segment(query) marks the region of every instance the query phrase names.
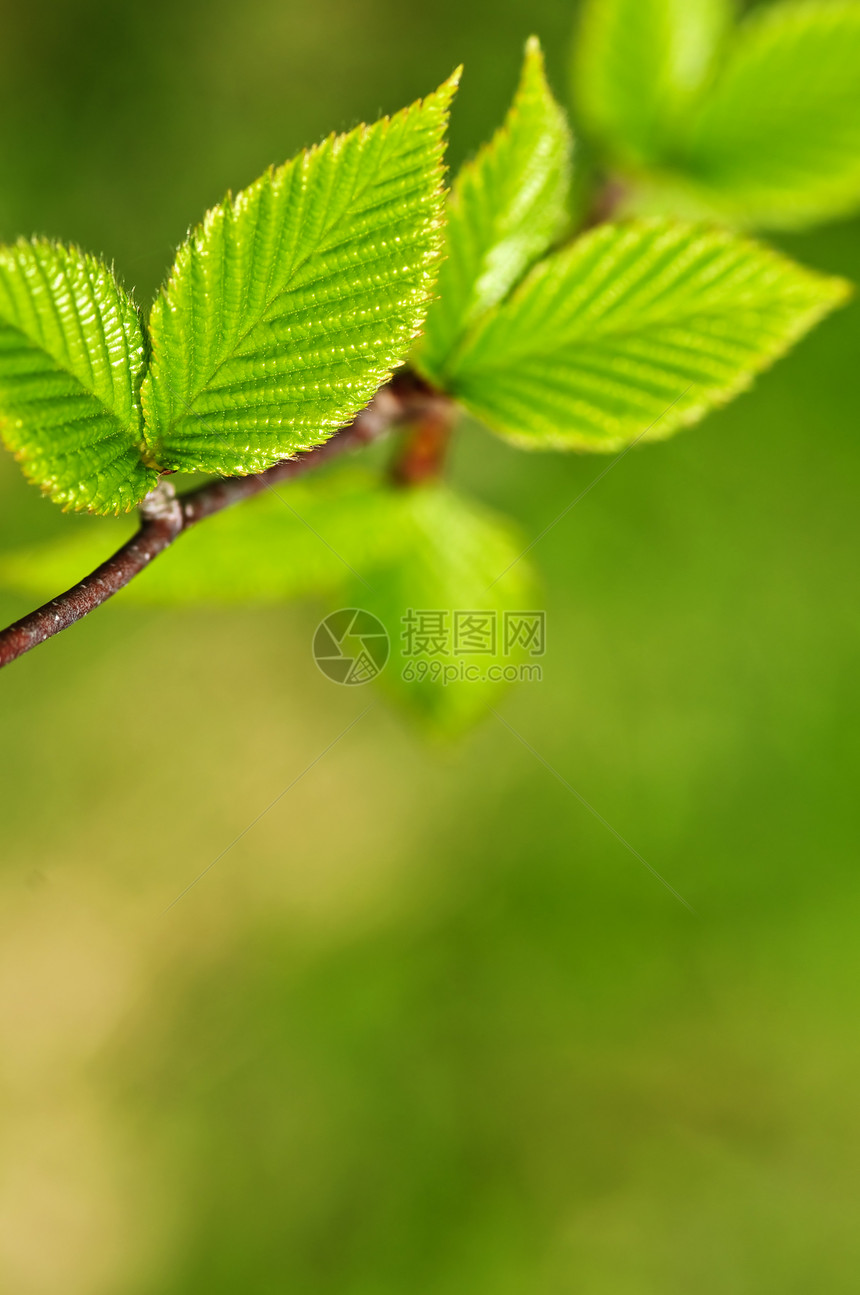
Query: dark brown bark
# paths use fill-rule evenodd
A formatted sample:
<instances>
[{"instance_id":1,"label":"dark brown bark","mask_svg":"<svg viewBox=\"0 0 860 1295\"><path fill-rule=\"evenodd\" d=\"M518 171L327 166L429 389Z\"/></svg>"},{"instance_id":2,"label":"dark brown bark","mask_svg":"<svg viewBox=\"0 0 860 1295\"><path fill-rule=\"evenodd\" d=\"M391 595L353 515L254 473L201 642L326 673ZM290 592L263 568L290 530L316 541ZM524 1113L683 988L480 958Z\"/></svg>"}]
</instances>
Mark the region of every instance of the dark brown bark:
<instances>
[{"instance_id":1,"label":"dark brown bark","mask_svg":"<svg viewBox=\"0 0 860 1295\"><path fill-rule=\"evenodd\" d=\"M108 599L138 574L181 533L184 524L180 502L173 496L172 501L165 482L156 489L162 492L163 509L158 506L149 516L141 508L142 519L139 531L109 559L75 586L10 626L0 634L0 667L4 666L77 621Z\"/></svg>"},{"instance_id":2,"label":"dark brown bark","mask_svg":"<svg viewBox=\"0 0 860 1295\"><path fill-rule=\"evenodd\" d=\"M604 181L594 195L582 224L582 231L589 230L597 226L617 219L619 210L625 204L629 191L629 186L618 176L609 176Z\"/></svg>"}]
</instances>

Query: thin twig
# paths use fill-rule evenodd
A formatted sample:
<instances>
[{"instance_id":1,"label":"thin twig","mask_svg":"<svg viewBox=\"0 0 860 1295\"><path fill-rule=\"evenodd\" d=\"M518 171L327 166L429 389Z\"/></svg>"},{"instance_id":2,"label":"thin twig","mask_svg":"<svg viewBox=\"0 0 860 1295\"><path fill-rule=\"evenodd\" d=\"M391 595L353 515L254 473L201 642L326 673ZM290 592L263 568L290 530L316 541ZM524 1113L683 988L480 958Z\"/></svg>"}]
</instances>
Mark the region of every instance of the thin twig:
<instances>
[{"instance_id":1,"label":"thin twig","mask_svg":"<svg viewBox=\"0 0 860 1295\"><path fill-rule=\"evenodd\" d=\"M619 219L629 195L629 186L619 177L610 175L604 179L593 196L584 217L581 227L581 232L585 232L599 225Z\"/></svg>"},{"instance_id":2,"label":"thin twig","mask_svg":"<svg viewBox=\"0 0 860 1295\"><path fill-rule=\"evenodd\" d=\"M177 538L184 526L181 506L174 496L172 509L156 510L151 516L141 508L141 526L137 533L110 558L72 588L10 626L0 634L0 667L4 666L74 623L103 603L126 585ZM164 492L166 483L162 483L155 489Z\"/></svg>"},{"instance_id":3,"label":"thin twig","mask_svg":"<svg viewBox=\"0 0 860 1295\"><path fill-rule=\"evenodd\" d=\"M325 443L294 458L278 464L258 475L214 480L178 499L168 481L164 478L140 506L141 524L138 532L111 557L78 584L0 632L0 669L82 618L123 588L186 530L197 523L276 484L299 475L344 452L368 444L398 423L421 418L429 402L435 404L440 398L412 374L397 375L351 423Z\"/></svg>"}]
</instances>

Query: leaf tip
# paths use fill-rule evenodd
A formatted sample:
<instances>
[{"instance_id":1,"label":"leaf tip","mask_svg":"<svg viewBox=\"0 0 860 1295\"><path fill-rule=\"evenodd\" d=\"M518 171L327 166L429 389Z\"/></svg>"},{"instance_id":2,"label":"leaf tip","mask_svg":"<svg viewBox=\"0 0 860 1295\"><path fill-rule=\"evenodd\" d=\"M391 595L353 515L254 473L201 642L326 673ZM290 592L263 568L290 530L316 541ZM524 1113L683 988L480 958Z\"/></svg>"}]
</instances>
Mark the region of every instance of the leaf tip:
<instances>
[{"instance_id":1,"label":"leaf tip","mask_svg":"<svg viewBox=\"0 0 860 1295\"><path fill-rule=\"evenodd\" d=\"M462 63L456 67L452 73L438 88L431 97L441 102L444 108L448 108L456 95L463 73L464 68Z\"/></svg>"},{"instance_id":2,"label":"leaf tip","mask_svg":"<svg viewBox=\"0 0 860 1295\"><path fill-rule=\"evenodd\" d=\"M543 66L544 56L540 40L537 35L533 34L527 38L524 49L525 58L527 62L534 61L538 62Z\"/></svg>"},{"instance_id":3,"label":"leaf tip","mask_svg":"<svg viewBox=\"0 0 860 1295\"><path fill-rule=\"evenodd\" d=\"M829 303L832 309L838 309L848 304L856 295L857 287L851 280L838 276L830 276L826 281L829 286Z\"/></svg>"}]
</instances>

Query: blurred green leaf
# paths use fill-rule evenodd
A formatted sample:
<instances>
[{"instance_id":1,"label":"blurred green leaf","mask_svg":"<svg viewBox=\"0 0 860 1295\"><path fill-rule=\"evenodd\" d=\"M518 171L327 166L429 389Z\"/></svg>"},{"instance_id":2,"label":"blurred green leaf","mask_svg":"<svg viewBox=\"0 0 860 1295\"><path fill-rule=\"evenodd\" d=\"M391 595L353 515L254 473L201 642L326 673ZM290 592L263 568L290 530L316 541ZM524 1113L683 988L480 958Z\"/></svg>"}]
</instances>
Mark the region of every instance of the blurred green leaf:
<instances>
[{"instance_id":1,"label":"blurred green leaf","mask_svg":"<svg viewBox=\"0 0 860 1295\"><path fill-rule=\"evenodd\" d=\"M842 280L819 275L748 239L701 225L687 225L659 219L622 225L602 225L539 264L514 294L480 322L457 356L449 388L478 418L522 447L614 451L636 439L659 440L749 387L753 378L847 296L851 288Z\"/></svg>"},{"instance_id":2,"label":"blurred green leaf","mask_svg":"<svg viewBox=\"0 0 860 1295\"><path fill-rule=\"evenodd\" d=\"M717 81L690 122L687 169L694 183L711 196L715 207L741 223L790 229L848 213L860 204L860 6L856 3L795 1L753 12L741 25Z\"/></svg>"},{"instance_id":3,"label":"blurred green leaf","mask_svg":"<svg viewBox=\"0 0 860 1295\"><path fill-rule=\"evenodd\" d=\"M18 547L0 553L0 588L44 601L71 587L108 558L135 530L134 526L103 523L75 534L64 532L54 538L35 545Z\"/></svg>"},{"instance_id":4,"label":"blurred green leaf","mask_svg":"<svg viewBox=\"0 0 860 1295\"><path fill-rule=\"evenodd\" d=\"M636 165L662 163L672 156L680 136L686 132L687 114L709 80L734 14L733 0L587 0L574 51L573 90L578 119L614 162Z\"/></svg>"},{"instance_id":5,"label":"blurred green leaf","mask_svg":"<svg viewBox=\"0 0 860 1295\"><path fill-rule=\"evenodd\" d=\"M524 545L512 525L441 486L395 489L359 469L347 468L307 482L290 483L215 516L191 530L117 596L126 601L151 604L281 603L295 598L324 596L337 607L361 607L379 616L391 635L392 657L382 681L390 696L433 729L458 732L480 717L513 680L485 680L490 667L518 667L528 656L517 648L506 654L499 624L496 651L473 658L453 655L453 648L407 680L401 676L410 659L401 655L401 630L409 608L443 611L450 631L455 611L485 610L493 614L533 609L534 587L531 566L521 556ZM0 586L41 599L68 587L110 555L122 540L115 533L108 544L100 528L0 555ZM451 669L477 662L482 677L476 681L448 681Z\"/></svg>"},{"instance_id":6,"label":"blurred green leaf","mask_svg":"<svg viewBox=\"0 0 860 1295\"><path fill-rule=\"evenodd\" d=\"M152 361L143 389L147 441L155 461L164 468L232 474L253 473L324 440L362 408L405 356L424 318L440 252L443 211L443 139L457 73L436 92L393 117L328 140L261 178L210 212L182 248L151 315Z\"/></svg>"},{"instance_id":7,"label":"blurred green leaf","mask_svg":"<svg viewBox=\"0 0 860 1295\"><path fill-rule=\"evenodd\" d=\"M572 140L564 112L554 98L546 80L543 55L536 37L528 41L519 87L503 125L472 162L463 167L455 180L448 208L446 255L439 274L437 299L430 308L416 361L429 377L442 382L445 363L469 326L483 313L502 299L561 232L568 220L566 207L570 184Z\"/></svg>"},{"instance_id":8,"label":"blurred green leaf","mask_svg":"<svg viewBox=\"0 0 860 1295\"><path fill-rule=\"evenodd\" d=\"M795 228L846 214L860 205L860 7L855 0L791 0L756 8L729 32L733 6L728 0L588 0L574 61L574 96L580 121L608 161L635 181L628 209L693 216L710 215L744 226Z\"/></svg>"},{"instance_id":9,"label":"blurred green leaf","mask_svg":"<svg viewBox=\"0 0 860 1295\"><path fill-rule=\"evenodd\" d=\"M135 306L102 263L81 251L39 239L0 248L0 434L19 460L26 475L65 508L103 513L127 511L154 487L158 475L141 460L142 422L137 393L144 362L144 342Z\"/></svg>"},{"instance_id":10,"label":"blurred green leaf","mask_svg":"<svg viewBox=\"0 0 860 1295\"><path fill-rule=\"evenodd\" d=\"M389 516L388 494L373 475L356 467L320 476L311 482L301 481L273 487L263 495L213 517L183 536L180 544L133 583L134 596L148 602L272 603L321 594L340 588L352 578L368 578L379 562L397 548L398 536Z\"/></svg>"},{"instance_id":11,"label":"blurred green leaf","mask_svg":"<svg viewBox=\"0 0 860 1295\"><path fill-rule=\"evenodd\" d=\"M532 567L521 557L525 546L514 526L440 484L387 494L390 528L399 541L366 586L355 582L344 591L344 606L358 606L374 613L387 628L391 641L391 657L379 680L383 690L427 729L441 735L457 735L476 723L515 680L503 677L525 667L530 673L537 665L520 646L505 653L503 613L534 610L536 594ZM493 649L479 654L457 653L453 635L457 612L489 616L497 629ZM428 611L442 614L447 647L430 655L421 652L418 639L409 635L409 614ZM461 677L471 668L472 677Z\"/></svg>"},{"instance_id":12,"label":"blurred green leaf","mask_svg":"<svg viewBox=\"0 0 860 1295\"><path fill-rule=\"evenodd\" d=\"M158 604L213 603L277 603L338 588L357 570L362 575L398 545L392 525L379 525L379 513L388 514L377 480L365 471L350 469L318 477L311 483L300 481L271 488L266 493L212 517L188 532L119 595L127 600ZM100 530L92 530L83 536L63 537L29 549L14 551L0 556L0 583L21 593L43 598L71 585L109 556L122 540L113 535L108 542Z\"/></svg>"}]
</instances>

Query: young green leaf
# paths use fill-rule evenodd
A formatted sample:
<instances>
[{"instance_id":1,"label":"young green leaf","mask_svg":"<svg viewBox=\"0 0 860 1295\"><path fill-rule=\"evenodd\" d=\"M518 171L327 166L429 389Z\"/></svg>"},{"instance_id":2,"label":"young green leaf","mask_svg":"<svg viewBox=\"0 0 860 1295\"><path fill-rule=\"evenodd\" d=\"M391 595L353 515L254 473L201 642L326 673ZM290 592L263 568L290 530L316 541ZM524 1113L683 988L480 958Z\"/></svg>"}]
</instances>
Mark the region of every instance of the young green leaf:
<instances>
[{"instance_id":1,"label":"young green leaf","mask_svg":"<svg viewBox=\"0 0 860 1295\"><path fill-rule=\"evenodd\" d=\"M457 73L435 93L389 119L332 138L259 179L247 189L212 210L185 244L151 315L152 362L143 390L147 442L155 462L166 468L240 475L256 472L323 441L362 408L405 356L424 319L440 253L443 217L443 138Z\"/></svg>"},{"instance_id":2,"label":"young green leaf","mask_svg":"<svg viewBox=\"0 0 860 1295\"><path fill-rule=\"evenodd\" d=\"M741 223L790 229L847 213L860 205L860 4L833 0L829 3L789 0L751 13L741 25L721 73L689 124L686 171L706 202Z\"/></svg>"},{"instance_id":3,"label":"young green leaf","mask_svg":"<svg viewBox=\"0 0 860 1295\"><path fill-rule=\"evenodd\" d=\"M587 0L574 53L573 89L578 118L584 129L615 162L636 166L667 162L678 148L678 141L686 132L688 112L709 80L734 14L733 0Z\"/></svg>"},{"instance_id":4,"label":"young green leaf","mask_svg":"<svg viewBox=\"0 0 860 1295\"><path fill-rule=\"evenodd\" d=\"M479 419L525 448L615 450L637 439L661 439L747 388L754 378L850 293L845 281L816 274L747 239L704 226L657 220L598 227L568 248L541 261L515 293L477 326L457 355L449 388Z\"/></svg>"},{"instance_id":5,"label":"young green leaf","mask_svg":"<svg viewBox=\"0 0 860 1295\"><path fill-rule=\"evenodd\" d=\"M124 512L140 501L157 482L157 473L141 459L142 425L138 393L144 362L144 344L136 309L104 264L72 247L66 247L43 240L23 241L0 249L0 436L19 459L26 475L65 508L103 513Z\"/></svg>"},{"instance_id":6,"label":"young green leaf","mask_svg":"<svg viewBox=\"0 0 860 1295\"><path fill-rule=\"evenodd\" d=\"M465 165L456 177L448 207L446 254L439 275L437 298L429 311L416 362L430 378L440 379L447 359L471 323L502 299L559 235L567 221L567 201L570 184L572 140L564 113L554 98L546 81L543 56L537 39L529 39L519 86L503 126L472 162Z\"/></svg>"}]
</instances>

